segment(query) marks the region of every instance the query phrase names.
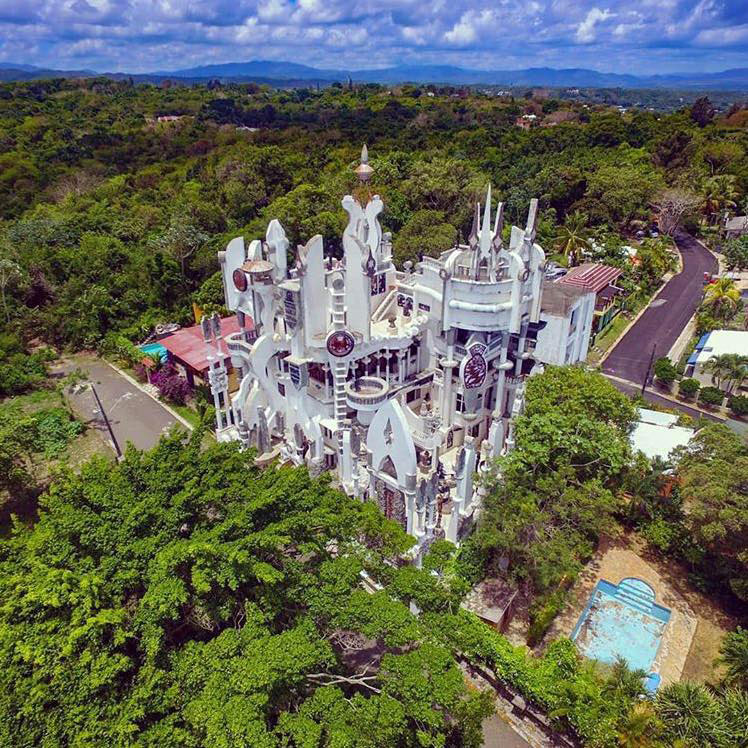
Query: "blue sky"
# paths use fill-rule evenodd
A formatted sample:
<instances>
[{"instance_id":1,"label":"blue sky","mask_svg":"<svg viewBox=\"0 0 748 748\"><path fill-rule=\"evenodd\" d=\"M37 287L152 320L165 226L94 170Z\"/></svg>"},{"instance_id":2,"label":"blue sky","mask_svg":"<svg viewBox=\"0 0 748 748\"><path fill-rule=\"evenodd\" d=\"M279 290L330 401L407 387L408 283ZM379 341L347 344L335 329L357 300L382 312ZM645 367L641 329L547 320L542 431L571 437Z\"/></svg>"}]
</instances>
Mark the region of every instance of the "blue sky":
<instances>
[{"instance_id":1,"label":"blue sky","mask_svg":"<svg viewBox=\"0 0 748 748\"><path fill-rule=\"evenodd\" d=\"M320 67L373 68L407 62L448 64L485 69L509 69L533 66L576 67L641 74L719 70L731 67L748 67L748 0L596 0L576 2L565 0L220 0L0 0L0 60L52 66L140 72L187 67L199 64L260 59L288 60Z\"/></svg>"}]
</instances>

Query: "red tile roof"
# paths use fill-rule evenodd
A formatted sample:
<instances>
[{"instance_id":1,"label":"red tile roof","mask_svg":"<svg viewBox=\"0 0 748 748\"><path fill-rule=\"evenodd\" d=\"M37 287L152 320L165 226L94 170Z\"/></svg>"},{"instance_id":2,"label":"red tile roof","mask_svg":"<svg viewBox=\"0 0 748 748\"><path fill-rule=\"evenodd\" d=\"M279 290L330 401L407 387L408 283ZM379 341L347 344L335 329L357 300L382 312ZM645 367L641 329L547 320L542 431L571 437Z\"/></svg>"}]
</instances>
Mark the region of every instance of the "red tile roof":
<instances>
[{"instance_id":1,"label":"red tile roof","mask_svg":"<svg viewBox=\"0 0 748 748\"><path fill-rule=\"evenodd\" d=\"M623 272L621 269L601 264L593 263L585 263L571 269L566 275L559 279L558 283L576 286L597 293L613 283Z\"/></svg>"},{"instance_id":2,"label":"red tile roof","mask_svg":"<svg viewBox=\"0 0 748 748\"><path fill-rule=\"evenodd\" d=\"M191 327L182 329L158 341L176 358L196 371L201 372L209 367L208 357L214 350L214 344L207 345L205 341L199 324ZM221 319L221 330L223 336L238 332L239 326L236 315ZM220 348L226 358L230 357L225 342L221 339ZM253 325L248 319L248 329L252 329Z\"/></svg>"}]
</instances>

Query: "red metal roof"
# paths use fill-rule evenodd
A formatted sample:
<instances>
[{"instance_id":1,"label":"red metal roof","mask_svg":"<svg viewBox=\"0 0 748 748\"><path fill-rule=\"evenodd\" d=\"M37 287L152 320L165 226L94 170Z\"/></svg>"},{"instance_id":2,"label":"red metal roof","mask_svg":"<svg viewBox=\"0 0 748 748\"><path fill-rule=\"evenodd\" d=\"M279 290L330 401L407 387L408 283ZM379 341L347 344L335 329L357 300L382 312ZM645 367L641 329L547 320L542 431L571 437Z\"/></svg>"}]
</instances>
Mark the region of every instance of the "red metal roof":
<instances>
[{"instance_id":1,"label":"red metal roof","mask_svg":"<svg viewBox=\"0 0 748 748\"><path fill-rule=\"evenodd\" d=\"M573 268L564 276L556 282L576 286L596 293L604 289L616 280L623 272L621 269L602 264L592 263L585 263L581 265Z\"/></svg>"},{"instance_id":2,"label":"red metal roof","mask_svg":"<svg viewBox=\"0 0 748 748\"><path fill-rule=\"evenodd\" d=\"M208 357L215 349L213 344L206 344L199 324L191 327L182 329L158 341L176 358L196 371L202 372L209 367ZM238 332L239 326L236 315L221 319L221 331L223 336ZM225 342L221 339L220 348L226 358L230 358ZM251 320L247 317L247 329L254 329Z\"/></svg>"}]
</instances>

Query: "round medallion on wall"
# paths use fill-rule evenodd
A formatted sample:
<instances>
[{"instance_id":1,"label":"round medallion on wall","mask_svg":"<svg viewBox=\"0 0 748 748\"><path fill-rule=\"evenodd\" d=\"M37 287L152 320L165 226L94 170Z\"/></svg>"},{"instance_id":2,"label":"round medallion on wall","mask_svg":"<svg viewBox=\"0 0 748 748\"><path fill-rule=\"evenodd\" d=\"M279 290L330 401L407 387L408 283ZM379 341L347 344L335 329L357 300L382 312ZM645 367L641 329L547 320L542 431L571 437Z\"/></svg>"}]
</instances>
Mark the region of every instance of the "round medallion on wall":
<instances>
[{"instance_id":1,"label":"round medallion on wall","mask_svg":"<svg viewBox=\"0 0 748 748\"><path fill-rule=\"evenodd\" d=\"M464 360L462 366L462 378L465 389L471 389L479 387L485 382L488 370L488 365L484 353L487 347L479 343L469 347L468 355Z\"/></svg>"},{"instance_id":2,"label":"round medallion on wall","mask_svg":"<svg viewBox=\"0 0 748 748\"><path fill-rule=\"evenodd\" d=\"M328 337L326 343L327 350L332 356L339 357L343 357L349 355L353 350L355 345L355 341L352 335L347 331L333 331Z\"/></svg>"},{"instance_id":3,"label":"round medallion on wall","mask_svg":"<svg viewBox=\"0 0 748 748\"><path fill-rule=\"evenodd\" d=\"M238 291L243 292L247 290L248 284L247 276L243 270L238 268L233 271L232 278L233 282L235 286Z\"/></svg>"}]
</instances>

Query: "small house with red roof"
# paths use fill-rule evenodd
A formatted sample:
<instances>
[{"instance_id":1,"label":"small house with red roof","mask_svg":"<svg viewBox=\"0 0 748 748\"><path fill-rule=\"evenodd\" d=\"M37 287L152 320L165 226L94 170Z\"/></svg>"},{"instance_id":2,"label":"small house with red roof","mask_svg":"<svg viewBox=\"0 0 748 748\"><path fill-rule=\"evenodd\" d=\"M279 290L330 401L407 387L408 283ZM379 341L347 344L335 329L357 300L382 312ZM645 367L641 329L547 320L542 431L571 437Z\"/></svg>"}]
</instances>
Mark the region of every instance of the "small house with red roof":
<instances>
[{"instance_id":1,"label":"small house with red roof","mask_svg":"<svg viewBox=\"0 0 748 748\"><path fill-rule=\"evenodd\" d=\"M595 293L595 303L592 327L592 340L609 325L621 309L616 300L624 293L623 289L616 286L615 282L621 275L623 271L619 268L597 263L584 263L569 270L570 271L556 282Z\"/></svg>"},{"instance_id":2,"label":"small house with red roof","mask_svg":"<svg viewBox=\"0 0 748 748\"><path fill-rule=\"evenodd\" d=\"M192 386L204 384L209 387L208 378L208 373L210 366L210 357L215 355L216 343L206 343L200 324L180 330L159 340L160 344L168 351L168 360ZM229 391L235 391L238 387L237 376L232 366L229 352L225 340L226 336L239 332L240 328L236 316L221 318L221 338L219 342L220 350L224 357L224 364L227 370L229 379Z\"/></svg>"}]
</instances>

